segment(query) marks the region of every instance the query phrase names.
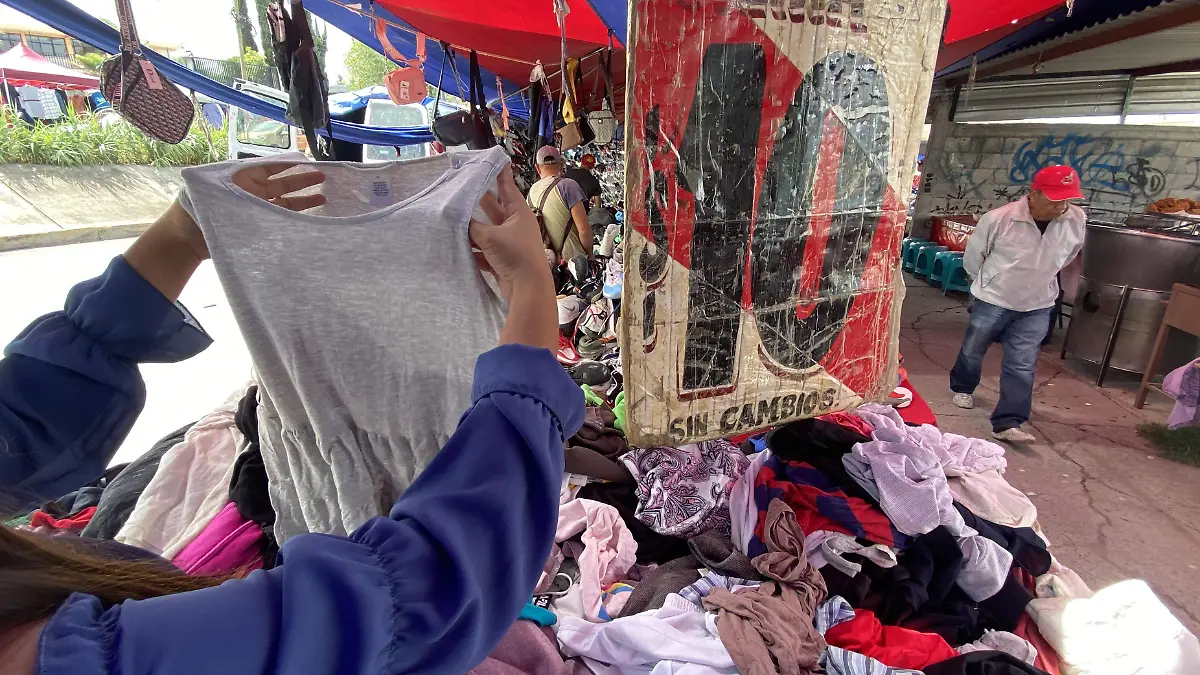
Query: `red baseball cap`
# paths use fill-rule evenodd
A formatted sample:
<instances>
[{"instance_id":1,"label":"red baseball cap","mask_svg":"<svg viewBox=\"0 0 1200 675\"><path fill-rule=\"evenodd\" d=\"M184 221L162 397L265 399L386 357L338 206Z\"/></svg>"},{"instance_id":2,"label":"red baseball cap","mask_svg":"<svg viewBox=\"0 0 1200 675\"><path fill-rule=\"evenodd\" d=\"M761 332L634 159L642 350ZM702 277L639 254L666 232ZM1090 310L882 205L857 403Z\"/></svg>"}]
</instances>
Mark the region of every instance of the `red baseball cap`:
<instances>
[{"instance_id":1,"label":"red baseball cap","mask_svg":"<svg viewBox=\"0 0 1200 675\"><path fill-rule=\"evenodd\" d=\"M596 164L596 159L594 155L590 153L583 155L580 161L581 167L588 169L594 168Z\"/></svg>"},{"instance_id":2,"label":"red baseball cap","mask_svg":"<svg viewBox=\"0 0 1200 675\"><path fill-rule=\"evenodd\" d=\"M1080 179L1078 174L1071 166L1049 166L1038 171L1033 180L1031 188L1042 192L1050 201L1061 201L1084 198L1080 185Z\"/></svg>"}]
</instances>

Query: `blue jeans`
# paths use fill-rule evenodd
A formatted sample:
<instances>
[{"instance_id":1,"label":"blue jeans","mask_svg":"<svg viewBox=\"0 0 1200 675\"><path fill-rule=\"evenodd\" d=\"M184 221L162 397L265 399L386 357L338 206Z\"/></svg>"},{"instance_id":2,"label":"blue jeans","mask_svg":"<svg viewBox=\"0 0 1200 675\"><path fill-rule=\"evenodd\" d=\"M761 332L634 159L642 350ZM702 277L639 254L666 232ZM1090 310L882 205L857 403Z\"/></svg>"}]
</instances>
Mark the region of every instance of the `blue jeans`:
<instances>
[{"instance_id":1,"label":"blue jeans","mask_svg":"<svg viewBox=\"0 0 1200 675\"><path fill-rule=\"evenodd\" d=\"M1040 345L1048 330L1052 308L1023 312L1009 310L972 298L970 308L970 320L959 355L950 373L950 385L953 392L972 394L979 384L984 357L992 342L1001 341L1003 352L999 400L991 418L993 430L997 432L1020 426L1030 418L1035 370Z\"/></svg>"}]
</instances>

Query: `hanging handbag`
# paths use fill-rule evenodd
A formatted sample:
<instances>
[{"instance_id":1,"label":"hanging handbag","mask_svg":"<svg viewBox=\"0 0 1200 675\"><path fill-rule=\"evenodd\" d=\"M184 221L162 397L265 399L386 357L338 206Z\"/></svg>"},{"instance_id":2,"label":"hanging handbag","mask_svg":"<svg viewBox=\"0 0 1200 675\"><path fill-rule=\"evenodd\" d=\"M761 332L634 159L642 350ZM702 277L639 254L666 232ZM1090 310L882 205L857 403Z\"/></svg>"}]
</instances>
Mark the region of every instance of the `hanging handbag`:
<instances>
[{"instance_id":1,"label":"hanging handbag","mask_svg":"<svg viewBox=\"0 0 1200 675\"><path fill-rule=\"evenodd\" d=\"M385 55L396 63L398 67L385 75L384 83L392 102L401 105L423 102L427 94L423 65L425 58L425 35L418 32L416 40L416 59L407 59L391 44L386 35L387 24L381 19L375 19L375 33L385 51Z\"/></svg>"},{"instance_id":2,"label":"hanging handbag","mask_svg":"<svg viewBox=\"0 0 1200 675\"><path fill-rule=\"evenodd\" d=\"M557 130L560 150L568 150L592 142L595 135L588 122L586 113L578 106L576 92L578 83L580 79L578 59L568 59L564 84L565 88L563 94L562 115L565 125Z\"/></svg>"},{"instance_id":3,"label":"hanging handbag","mask_svg":"<svg viewBox=\"0 0 1200 675\"><path fill-rule=\"evenodd\" d=\"M182 91L161 75L155 66L143 55L136 31L130 0L115 0L119 20L121 41L119 53L105 60L101 67L101 89L104 97L110 101L114 110L137 128L153 138L175 145L186 138L195 114L193 103Z\"/></svg>"},{"instance_id":4,"label":"hanging handbag","mask_svg":"<svg viewBox=\"0 0 1200 675\"><path fill-rule=\"evenodd\" d=\"M614 107L612 98L611 61L612 48L601 55L604 63L602 68L604 89L601 105L601 109L589 114L588 121L595 135L595 143L600 146L606 145L613 141L617 128L617 121L613 111Z\"/></svg>"},{"instance_id":5,"label":"hanging handbag","mask_svg":"<svg viewBox=\"0 0 1200 675\"><path fill-rule=\"evenodd\" d=\"M444 116L437 116L442 90L442 84L447 57L454 68L453 51L446 43L442 43L444 55L442 70L439 76L438 94L436 99L432 131L436 139L447 147L463 145L473 150L492 148L497 144L491 126L489 111L486 104L477 54L473 49L470 54L470 111L461 111Z\"/></svg>"}]
</instances>

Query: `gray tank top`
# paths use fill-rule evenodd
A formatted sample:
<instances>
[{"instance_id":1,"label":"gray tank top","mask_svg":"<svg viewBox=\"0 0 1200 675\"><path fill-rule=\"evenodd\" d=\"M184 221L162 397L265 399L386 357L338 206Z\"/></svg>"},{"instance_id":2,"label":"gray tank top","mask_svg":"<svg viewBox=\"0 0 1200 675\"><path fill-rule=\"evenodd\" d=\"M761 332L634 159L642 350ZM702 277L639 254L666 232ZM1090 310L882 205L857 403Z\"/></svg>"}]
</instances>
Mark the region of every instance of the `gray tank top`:
<instances>
[{"instance_id":1,"label":"gray tank top","mask_svg":"<svg viewBox=\"0 0 1200 675\"><path fill-rule=\"evenodd\" d=\"M183 170L182 203L202 229L220 280L251 355L260 383L260 441L280 542L302 532L348 534L372 516L383 514L443 445L470 404L474 363L480 354L496 346L504 317L502 302L476 268L467 236L471 215L487 222L477 203L485 191L495 192L496 178L509 159L501 148L374 165L321 162L327 204L305 213L295 213L261 200L233 185L231 177L248 162L233 161ZM255 161L305 160L298 154Z\"/></svg>"}]
</instances>

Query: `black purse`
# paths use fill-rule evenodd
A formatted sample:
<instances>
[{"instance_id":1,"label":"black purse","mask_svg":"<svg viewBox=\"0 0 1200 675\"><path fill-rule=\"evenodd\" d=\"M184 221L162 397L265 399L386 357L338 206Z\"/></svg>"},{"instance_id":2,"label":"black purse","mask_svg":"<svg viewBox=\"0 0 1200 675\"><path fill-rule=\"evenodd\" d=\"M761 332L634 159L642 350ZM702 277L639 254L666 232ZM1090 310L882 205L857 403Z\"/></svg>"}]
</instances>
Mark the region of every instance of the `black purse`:
<instances>
[{"instance_id":1,"label":"black purse","mask_svg":"<svg viewBox=\"0 0 1200 675\"><path fill-rule=\"evenodd\" d=\"M473 49L470 54L470 93L469 97L470 109L439 117L437 113L442 93L442 87L447 57L454 68L452 49L443 43L444 56L439 79L432 131L436 139L447 147L464 145L473 150L487 149L496 146L496 141L489 118L490 114L485 99L477 54Z\"/></svg>"}]
</instances>

